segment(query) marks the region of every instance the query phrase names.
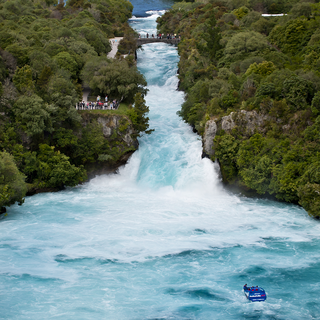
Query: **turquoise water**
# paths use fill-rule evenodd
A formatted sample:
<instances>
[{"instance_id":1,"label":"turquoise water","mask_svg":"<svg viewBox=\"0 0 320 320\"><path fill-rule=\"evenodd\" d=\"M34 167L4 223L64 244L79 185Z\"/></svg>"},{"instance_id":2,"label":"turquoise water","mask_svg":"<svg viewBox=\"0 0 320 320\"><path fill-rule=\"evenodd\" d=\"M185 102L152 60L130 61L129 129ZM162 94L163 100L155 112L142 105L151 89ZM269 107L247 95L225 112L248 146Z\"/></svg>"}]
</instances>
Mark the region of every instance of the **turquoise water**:
<instances>
[{"instance_id":1,"label":"turquoise water","mask_svg":"<svg viewBox=\"0 0 320 320\"><path fill-rule=\"evenodd\" d=\"M163 44L150 44L138 53L138 67L145 75L149 84L147 103L150 107L150 126L156 130L152 135L141 137L139 149L117 175L100 176L81 186L56 193L42 194L27 198L23 206L12 206L0 223L0 319L128 319L132 320L171 319L319 319L320 237L320 226L300 207L264 200L241 197L226 191L221 184L218 167L207 159L201 159L201 140L176 114L184 98L183 93L176 91L178 54L175 47ZM244 283L263 286L269 297L265 303L249 303L241 291ZM134 19L131 23L139 30L155 31L155 14L148 18Z\"/></svg>"}]
</instances>

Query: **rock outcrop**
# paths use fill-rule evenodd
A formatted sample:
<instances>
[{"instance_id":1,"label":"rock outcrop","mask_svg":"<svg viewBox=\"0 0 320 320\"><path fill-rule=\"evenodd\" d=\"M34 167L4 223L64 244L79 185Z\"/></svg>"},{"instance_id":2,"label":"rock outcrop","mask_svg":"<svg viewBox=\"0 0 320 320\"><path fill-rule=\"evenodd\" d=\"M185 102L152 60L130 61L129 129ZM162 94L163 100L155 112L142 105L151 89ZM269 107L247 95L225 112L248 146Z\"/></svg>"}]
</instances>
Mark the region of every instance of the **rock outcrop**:
<instances>
[{"instance_id":1,"label":"rock outcrop","mask_svg":"<svg viewBox=\"0 0 320 320\"><path fill-rule=\"evenodd\" d=\"M81 114L83 120L82 122L85 127L90 123L95 123L100 126L104 137L107 141L113 151L116 150L116 153L112 156L102 154L99 156L99 160L86 166L89 179L96 175L108 173L116 172L119 166L124 165L128 160L134 151L138 149L139 144L137 138L137 134L134 129L131 122L127 116L123 115L101 114L96 114L88 112Z\"/></svg>"},{"instance_id":2,"label":"rock outcrop","mask_svg":"<svg viewBox=\"0 0 320 320\"><path fill-rule=\"evenodd\" d=\"M246 135L249 136L253 135L256 131L263 132L263 127L267 120L269 120L268 115L259 114L255 111L241 110L237 112L232 112L227 116L222 117L221 121L217 122L214 120L210 120L206 122L205 130L203 137L203 157L206 156L212 158L214 155L214 139L216 134L219 130L223 130L228 133L236 127L239 127L242 132Z\"/></svg>"},{"instance_id":3,"label":"rock outcrop","mask_svg":"<svg viewBox=\"0 0 320 320\"><path fill-rule=\"evenodd\" d=\"M253 135L255 131L262 131L262 128L266 120L268 120L268 116L260 114L255 111L240 110L239 112L231 112L230 115L223 117L221 123L221 129L229 133L233 128L237 126L244 130L244 133L248 135Z\"/></svg>"},{"instance_id":4,"label":"rock outcrop","mask_svg":"<svg viewBox=\"0 0 320 320\"><path fill-rule=\"evenodd\" d=\"M216 134L217 130L217 125L215 121L216 120L208 120L206 123L203 138L203 152L202 157L207 157L211 158L214 154L214 152L213 148L214 144L213 140Z\"/></svg>"},{"instance_id":5,"label":"rock outcrop","mask_svg":"<svg viewBox=\"0 0 320 320\"><path fill-rule=\"evenodd\" d=\"M120 139L124 141L128 147L133 147L137 148L138 146L138 142L136 138L133 138L135 132L131 124L128 119L123 116L115 115L112 115L108 116L100 116L97 118L97 122L102 125L102 131L105 138L110 138L114 132L118 135Z\"/></svg>"}]
</instances>

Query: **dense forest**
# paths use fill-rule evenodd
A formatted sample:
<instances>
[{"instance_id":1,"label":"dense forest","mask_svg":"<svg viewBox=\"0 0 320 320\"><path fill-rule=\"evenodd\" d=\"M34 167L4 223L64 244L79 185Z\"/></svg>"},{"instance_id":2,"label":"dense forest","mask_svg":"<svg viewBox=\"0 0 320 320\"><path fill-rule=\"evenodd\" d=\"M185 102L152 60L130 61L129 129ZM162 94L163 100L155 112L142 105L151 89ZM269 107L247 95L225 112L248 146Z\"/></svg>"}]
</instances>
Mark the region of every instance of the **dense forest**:
<instances>
[{"instance_id":1,"label":"dense forest","mask_svg":"<svg viewBox=\"0 0 320 320\"><path fill-rule=\"evenodd\" d=\"M146 81L138 71L131 55L124 58L119 54L116 59L111 60L106 57L111 49L109 39L116 36L125 36L125 41L121 48L124 54L132 44L133 31L128 24L133 8L128 0L59 0L0 0L0 207L7 206L17 201L22 202L27 191L34 192L41 189L46 190L59 189L65 186L73 186L86 180L88 167L95 163L115 165L123 155L134 150L118 137L132 126L134 139L143 131L148 131L148 118L144 117L148 109L142 96L146 93ZM122 104L119 110L96 110L98 114L75 110L76 103L82 100L82 93L84 85L90 87L93 94L108 95L110 99L122 100ZM97 120L99 113L103 116L118 115L118 126L109 139L105 139L101 125Z\"/></svg>"},{"instance_id":2,"label":"dense forest","mask_svg":"<svg viewBox=\"0 0 320 320\"><path fill-rule=\"evenodd\" d=\"M181 117L203 136L207 120L214 120L219 126L214 141L214 153L213 160L217 159L220 165L223 179L228 184L263 195L271 195L280 200L300 204L314 217L320 217L320 4L313 1L249 0L200 0L195 2L178 2L158 20L158 28L161 33L175 33L182 36L178 48L180 57L179 70L180 88L186 92L186 100L180 112ZM230 130L223 130L220 124L224 116L239 114L245 112L255 112L266 121L252 130L247 131L241 120ZM262 14L279 14L284 12L284 16L262 16Z\"/></svg>"}]
</instances>

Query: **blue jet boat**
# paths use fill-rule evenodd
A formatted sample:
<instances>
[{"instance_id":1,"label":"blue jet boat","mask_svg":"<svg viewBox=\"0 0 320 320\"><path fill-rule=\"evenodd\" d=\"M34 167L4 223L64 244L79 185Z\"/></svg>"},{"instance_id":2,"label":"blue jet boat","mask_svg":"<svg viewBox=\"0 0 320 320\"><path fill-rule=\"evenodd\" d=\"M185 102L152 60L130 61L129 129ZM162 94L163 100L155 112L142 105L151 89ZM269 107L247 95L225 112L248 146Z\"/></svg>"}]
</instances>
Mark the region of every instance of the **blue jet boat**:
<instances>
[{"instance_id":1,"label":"blue jet boat","mask_svg":"<svg viewBox=\"0 0 320 320\"><path fill-rule=\"evenodd\" d=\"M245 296L246 294L247 299L253 302L259 301L265 301L267 297L266 294L265 290L262 288L257 286L255 287L253 286L248 288L246 284L243 288L244 290Z\"/></svg>"}]
</instances>

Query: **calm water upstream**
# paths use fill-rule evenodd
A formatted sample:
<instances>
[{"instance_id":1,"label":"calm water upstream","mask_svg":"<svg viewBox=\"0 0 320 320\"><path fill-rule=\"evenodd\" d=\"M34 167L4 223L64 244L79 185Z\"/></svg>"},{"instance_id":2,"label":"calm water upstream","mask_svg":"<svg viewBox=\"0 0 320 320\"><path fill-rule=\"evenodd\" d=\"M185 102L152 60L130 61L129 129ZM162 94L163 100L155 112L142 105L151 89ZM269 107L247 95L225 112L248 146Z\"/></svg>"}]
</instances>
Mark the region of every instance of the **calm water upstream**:
<instances>
[{"instance_id":1,"label":"calm water upstream","mask_svg":"<svg viewBox=\"0 0 320 320\"><path fill-rule=\"evenodd\" d=\"M0 222L0 319L106 319L110 320L193 319L320 319L319 283L320 275L320 224L309 218L304 210L296 206L236 196L224 190L219 178L218 167L206 159L201 159L201 140L176 114L183 100L183 93L176 91L178 54L175 47L163 44L150 44L138 53L138 66L148 80L149 88L147 103L150 107L150 125L157 130L152 135L141 138L139 151L134 154L127 165L121 169L119 174L100 176L81 186L56 193L42 194L27 198L23 206L13 206ZM269 298L263 303L248 303L242 292L243 283L263 286ZM155 33L157 14L134 19L130 23L141 32Z\"/></svg>"}]
</instances>

